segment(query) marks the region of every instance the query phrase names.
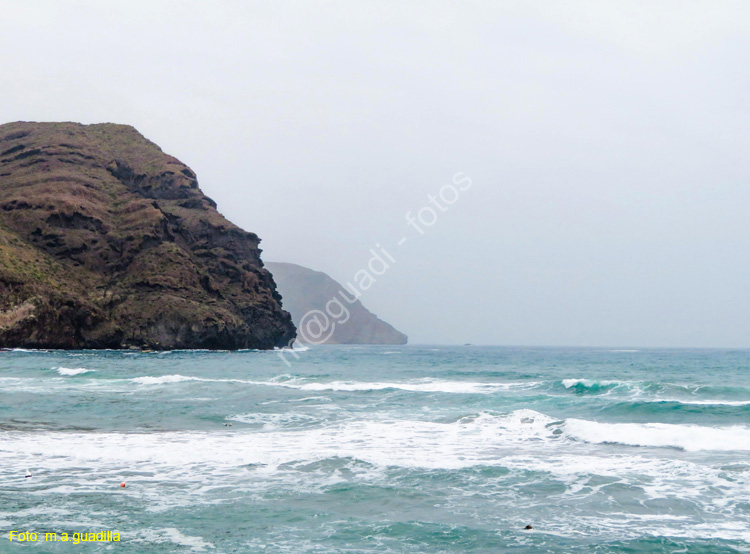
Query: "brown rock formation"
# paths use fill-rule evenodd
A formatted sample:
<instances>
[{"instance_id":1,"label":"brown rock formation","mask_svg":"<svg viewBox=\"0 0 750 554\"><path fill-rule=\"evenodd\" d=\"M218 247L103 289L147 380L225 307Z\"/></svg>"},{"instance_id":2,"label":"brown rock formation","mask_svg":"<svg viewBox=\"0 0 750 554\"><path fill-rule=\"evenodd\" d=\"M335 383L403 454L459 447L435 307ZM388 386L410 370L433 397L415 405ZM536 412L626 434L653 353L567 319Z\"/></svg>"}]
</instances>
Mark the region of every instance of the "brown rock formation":
<instances>
[{"instance_id":1,"label":"brown rock formation","mask_svg":"<svg viewBox=\"0 0 750 554\"><path fill-rule=\"evenodd\" d=\"M216 204L201 193L194 172L128 126L111 124L41 123L0 124L0 347L55 348L199 348L220 349L265 348L286 345L296 333L288 313L282 310L273 279L260 260L259 237L230 223L216 209Z\"/></svg>"}]
</instances>

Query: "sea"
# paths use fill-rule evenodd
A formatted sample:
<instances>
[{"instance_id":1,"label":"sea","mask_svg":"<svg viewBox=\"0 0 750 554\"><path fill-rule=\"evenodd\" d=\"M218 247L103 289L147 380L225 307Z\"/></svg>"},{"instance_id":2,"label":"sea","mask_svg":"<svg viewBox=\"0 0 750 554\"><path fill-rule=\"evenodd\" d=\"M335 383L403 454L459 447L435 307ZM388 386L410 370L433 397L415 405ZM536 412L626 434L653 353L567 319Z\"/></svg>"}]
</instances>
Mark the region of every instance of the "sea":
<instances>
[{"instance_id":1,"label":"sea","mask_svg":"<svg viewBox=\"0 0 750 554\"><path fill-rule=\"evenodd\" d=\"M483 347L468 346L319 346L290 351L0 351L0 552L48 553L507 553L750 553L750 350ZM92 533L121 540L80 540Z\"/></svg>"}]
</instances>

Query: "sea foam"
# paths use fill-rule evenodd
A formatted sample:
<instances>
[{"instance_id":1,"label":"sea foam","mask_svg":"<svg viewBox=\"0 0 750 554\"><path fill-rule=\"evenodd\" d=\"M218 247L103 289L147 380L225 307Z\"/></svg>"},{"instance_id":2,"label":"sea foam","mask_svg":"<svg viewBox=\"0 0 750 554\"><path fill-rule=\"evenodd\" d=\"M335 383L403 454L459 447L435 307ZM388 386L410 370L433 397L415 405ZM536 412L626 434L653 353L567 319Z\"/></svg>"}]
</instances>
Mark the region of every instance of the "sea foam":
<instances>
[{"instance_id":1,"label":"sea foam","mask_svg":"<svg viewBox=\"0 0 750 554\"><path fill-rule=\"evenodd\" d=\"M372 391L392 389L414 392L435 392L469 394L486 394L516 388L530 388L537 383L495 383L464 381L436 380L426 379L412 382L379 382L343 381L300 383L289 382L285 383L267 383L309 391Z\"/></svg>"},{"instance_id":2,"label":"sea foam","mask_svg":"<svg viewBox=\"0 0 750 554\"><path fill-rule=\"evenodd\" d=\"M211 381L211 379L206 379L181 375L177 374L167 375L158 377L148 376L139 377L131 379L132 382L143 385L153 385L175 383L187 381Z\"/></svg>"},{"instance_id":3,"label":"sea foam","mask_svg":"<svg viewBox=\"0 0 750 554\"><path fill-rule=\"evenodd\" d=\"M96 371L91 369L81 368L69 368L59 367L55 368L58 373L63 376L73 376L87 373Z\"/></svg>"},{"instance_id":4,"label":"sea foam","mask_svg":"<svg viewBox=\"0 0 750 554\"><path fill-rule=\"evenodd\" d=\"M284 375L265 381L238 379L204 378L175 374L162 376L143 376L130 379L131 382L142 385L160 385L194 381L245 384L259 386L277 387L307 391L325 391L344 392L392 390L401 390L413 392L436 392L466 394L486 394L514 389L528 389L540 384L536 382L477 382L469 381L424 379L402 382L335 381L327 382L309 382L305 380Z\"/></svg>"},{"instance_id":5,"label":"sea foam","mask_svg":"<svg viewBox=\"0 0 750 554\"><path fill-rule=\"evenodd\" d=\"M605 423L576 419L568 419L564 426L567 436L595 444L619 444L633 446L660 447L670 447L690 451L714 450L719 451L750 451L750 428L743 426L713 427L659 423Z\"/></svg>"}]
</instances>

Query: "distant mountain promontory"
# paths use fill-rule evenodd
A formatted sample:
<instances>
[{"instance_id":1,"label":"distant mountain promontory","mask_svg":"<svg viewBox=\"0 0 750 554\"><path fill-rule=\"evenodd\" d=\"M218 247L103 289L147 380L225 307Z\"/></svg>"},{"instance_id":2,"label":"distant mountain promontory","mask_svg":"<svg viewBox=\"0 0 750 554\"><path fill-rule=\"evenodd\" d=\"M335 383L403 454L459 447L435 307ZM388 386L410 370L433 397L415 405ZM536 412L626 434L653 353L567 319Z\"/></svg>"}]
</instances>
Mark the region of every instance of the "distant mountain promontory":
<instances>
[{"instance_id":1,"label":"distant mountain promontory","mask_svg":"<svg viewBox=\"0 0 750 554\"><path fill-rule=\"evenodd\" d=\"M339 344L407 344L407 336L380 319L364 307L349 290L324 273L289 263L266 262L266 266L273 274L283 299L283 307L291 313L294 323L299 327L299 342ZM314 336L310 336L309 328L313 329ZM317 340L319 335L323 340Z\"/></svg>"},{"instance_id":2,"label":"distant mountain promontory","mask_svg":"<svg viewBox=\"0 0 750 554\"><path fill-rule=\"evenodd\" d=\"M232 224L216 210L216 204L200 192L194 171L128 126L111 124L41 123L20 122L0 125L0 347L51 348L197 348L220 349L267 348L287 345L296 333L290 316L282 307L272 276L260 260L259 237Z\"/></svg>"}]
</instances>

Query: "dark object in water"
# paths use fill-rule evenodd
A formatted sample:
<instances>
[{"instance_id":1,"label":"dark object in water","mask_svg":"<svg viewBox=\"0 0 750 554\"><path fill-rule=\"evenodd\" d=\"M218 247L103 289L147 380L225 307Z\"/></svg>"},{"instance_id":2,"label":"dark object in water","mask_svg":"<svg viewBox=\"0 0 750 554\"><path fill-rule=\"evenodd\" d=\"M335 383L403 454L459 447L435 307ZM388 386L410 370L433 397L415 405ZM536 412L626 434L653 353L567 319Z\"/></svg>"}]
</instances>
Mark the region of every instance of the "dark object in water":
<instances>
[{"instance_id":1,"label":"dark object in water","mask_svg":"<svg viewBox=\"0 0 750 554\"><path fill-rule=\"evenodd\" d=\"M528 524L530 525L526 525L524 529L527 530L531 530L533 529L532 525Z\"/></svg>"}]
</instances>

